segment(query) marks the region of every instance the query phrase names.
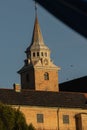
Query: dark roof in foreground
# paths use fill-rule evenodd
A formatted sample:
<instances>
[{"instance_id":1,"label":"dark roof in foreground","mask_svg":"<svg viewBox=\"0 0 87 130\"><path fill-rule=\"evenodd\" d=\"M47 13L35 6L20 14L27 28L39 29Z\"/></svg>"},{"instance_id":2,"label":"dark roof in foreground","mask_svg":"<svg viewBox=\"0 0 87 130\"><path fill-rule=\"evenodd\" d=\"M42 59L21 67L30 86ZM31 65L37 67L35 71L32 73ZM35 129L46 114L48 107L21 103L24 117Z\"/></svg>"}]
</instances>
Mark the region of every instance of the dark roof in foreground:
<instances>
[{"instance_id":1,"label":"dark roof in foreground","mask_svg":"<svg viewBox=\"0 0 87 130\"><path fill-rule=\"evenodd\" d=\"M85 94L79 93L63 92L55 92L39 91L21 90L21 92L16 92L12 89L0 89L0 101L3 103L10 105L23 105L36 106L51 107L58 107L73 108L87 108L87 106L86 102L87 98L86 98Z\"/></svg>"},{"instance_id":2,"label":"dark roof in foreground","mask_svg":"<svg viewBox=\"0 0 87 130\"><path fill-rule=\"evenodd\" d=\"M87 76L83 76L85 77L82 77L69 81L62 83L59 84L59 90L62 91L76 92L87 93Z\"/></svg>"},{"instance_id":3,"label":"dark roof in foreground","mask_svg":"<svg viewBox=\"0 0 87 130\"><path fill-rule=\"evenodd\" d=\"M37 2L42 6L54 16L59 19L71 28L75 30L77 32L81 34L81 35L86 37L87 39L87 25L86 27L87 21L87 1L85 0L54 0L56 1L52 0L34 0ZM72 19L71 17L72 15ZM81 22L78 22L79 21Z\"/></svg>"}]
</instances>

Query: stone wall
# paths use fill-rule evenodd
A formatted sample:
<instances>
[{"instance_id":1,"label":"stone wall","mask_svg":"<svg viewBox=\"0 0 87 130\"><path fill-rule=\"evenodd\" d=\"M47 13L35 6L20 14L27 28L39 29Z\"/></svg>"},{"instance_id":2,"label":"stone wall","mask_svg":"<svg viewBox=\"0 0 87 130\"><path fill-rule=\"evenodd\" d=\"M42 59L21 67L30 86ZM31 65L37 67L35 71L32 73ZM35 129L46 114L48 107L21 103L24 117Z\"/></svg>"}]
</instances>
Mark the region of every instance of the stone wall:
<instances>
[{"instance_id":1,"label":"stone wall","mask_svg":"<svg viewBox=\"0 0 87 130\"><path fill-rule=\"evenodd\" d=\"M72 109L66 108L68 109L64 108L53 108L37 107L32 107L24 106L20 106L20 110L24 113L26 120L28 124L32 123L36 129L37 130L87 130L87 110L81 109ZM80 120L78 124L77 124L76 119L77 114L78 115L81 115L81 118L79 118ZM38 120L37 118L37 115L41 116L41 118L40 116ZM78 125L80 126L78 127L77 125ZM43 121L42 119L43 117ZM83 113L85 114L82 114Z\"/></svg>"},{"instance_id":2,"label":"stone wall","mask_svg":"<svg viewBox=\"0 0 87 130\"><path fill-rule=\"evenodd\" d=\"M35 88L36 90L49 91L57 91L58 93L59 90L58 83L59 85L58 80L58 71L56 70L51 70L53 69L48 70L44 68L45 69L40 70L42 69L36 69L35 72ZM44 74L47 72L49 75L49 79L47 80L44 79Z\"/></svg>"}]
</instances>

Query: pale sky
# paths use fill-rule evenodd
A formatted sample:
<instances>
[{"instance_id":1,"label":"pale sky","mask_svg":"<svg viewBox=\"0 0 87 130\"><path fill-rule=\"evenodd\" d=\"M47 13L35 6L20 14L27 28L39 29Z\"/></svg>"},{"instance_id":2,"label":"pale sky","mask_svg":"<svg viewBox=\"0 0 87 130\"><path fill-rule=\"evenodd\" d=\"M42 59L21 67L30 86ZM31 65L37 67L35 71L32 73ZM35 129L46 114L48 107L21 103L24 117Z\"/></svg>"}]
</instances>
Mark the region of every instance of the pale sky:
<instances>
[{"instance_id":1,"label":"pale sky","mask_svg":"<svg viewBox=\"0 0 87 130\"><path fill-rule=\"evenodd\" d=\"M0 46L1 44L0 51L0 87L8 88L12 88L14 83L20 84L20 75L16 73L24 65L24 61L26 57L25 52L26 48L30 45L31 41L34 23L35 17L34 3L33 0L0 0ZM87 39L82 36L74 31L50 14L39 5L38 6L38 18L42 33L45 44L51 49L51 57L54 62L56 65L61 67L61 69L59 72L59 83L63 82L77 78L84 76L87 76Z\"/></svg>"}]
</instances>

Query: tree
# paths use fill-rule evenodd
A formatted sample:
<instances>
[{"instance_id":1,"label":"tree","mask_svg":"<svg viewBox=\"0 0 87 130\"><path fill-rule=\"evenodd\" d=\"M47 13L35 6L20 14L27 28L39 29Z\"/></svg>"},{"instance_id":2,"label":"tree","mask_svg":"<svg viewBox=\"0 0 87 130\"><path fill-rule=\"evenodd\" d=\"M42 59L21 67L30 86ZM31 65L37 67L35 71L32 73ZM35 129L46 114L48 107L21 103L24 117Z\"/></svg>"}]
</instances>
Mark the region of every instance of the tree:
<instances>
[{"instance_id":1,"label":"tree","mask_svg":"<svg viewBox=\"0 0 87 130\"><path fill-rule=\"evenodd\" d=\"M2 128L3 128L5 129L0 129L1 130L12 130L13 129L15 120L14 121L15 115L15 110L8 106L1 103L0 104L0 123Z\"/></svg>"},{"instance_id":2,"label":"tree","mask_svg":"<svg viewBox=\"0 0 87 130\"><path fill-rule=\"evenodd\" d=\"M31 123L28 128L28 130L35 130L34 126L31 124L33 123Z\"/></svg>"},{"instance_id":3,"label":"tree","mask_svg":"<svg viewBox=\"0 0 87 130\"><path fill-rule=\"evenodd\" d=\"M14 130L28 130L28 124L27 126L26 121L22 112L18 111L20 110L18 108L15 114L15 125Z\"/></svg>"},{"instance_id":4,"label":"tree","mask_svg":"<svg viewBox=\"0 0 87 130\"><path fill-rule=\"evenodd\" d=\"M32 124L32 127L28 127L31 125L28 126L25 119L24 114L22 112L21 113L19 109L11 108L13 107L0 103L0 130L35 130Z\"/></svg>"}]
</instances>

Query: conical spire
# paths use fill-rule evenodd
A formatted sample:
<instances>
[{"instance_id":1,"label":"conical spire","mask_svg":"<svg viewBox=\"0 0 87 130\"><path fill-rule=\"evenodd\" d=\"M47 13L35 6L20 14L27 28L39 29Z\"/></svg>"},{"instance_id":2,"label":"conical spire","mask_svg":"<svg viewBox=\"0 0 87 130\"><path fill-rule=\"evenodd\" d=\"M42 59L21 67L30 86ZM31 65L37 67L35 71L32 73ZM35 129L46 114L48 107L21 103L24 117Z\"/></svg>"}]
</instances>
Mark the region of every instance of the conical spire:
<instances>
[{"instance_id":1,"label":"conical spire","mask_svg":"<svg viewBox=\"0 0 87 130\"><path fill-rule=\"evenodd\" d=\"M40 27L38 20L37 13L37 9L36 0L35 3L35 20L33 32L31 45L32 44L37 45L38 46L39 44L39 46L43 44L44 44L43 37L41 32Z\"/></svg>"},{"instance_id":2,"label":"conical spire","mask_svg":"<svg viewBox=\"0 0 87 130\"><path fill-rule=\"evenodd\" d=\"M44 43L44 42L42 34L38 20L37 13L37 9L36 11L35 15L36 13L35 19L33 33L31 43L29 47L27 48L26 53L32 50L36 50L45 49L49 50L49 49Z\"/></svg>"},{"instance_id":3,"label":"conical spire","mask_svg":"<svg viewBox=\"0 0 87 130\"><path fill-rule=\"evenodd\" d=\"M31 44L37 45L41 46L39 45L44 45L43 37L40 29L40 25L39 24L37 14L36 16L34 26L32 39L32 43Z\"/></svg>"}]
</instances>

